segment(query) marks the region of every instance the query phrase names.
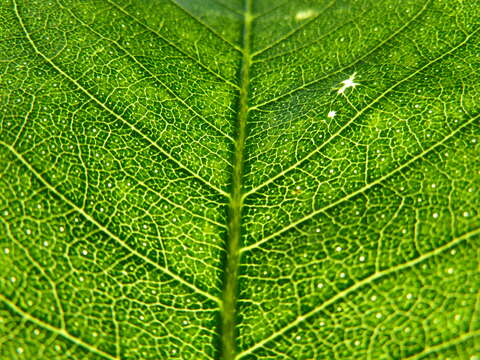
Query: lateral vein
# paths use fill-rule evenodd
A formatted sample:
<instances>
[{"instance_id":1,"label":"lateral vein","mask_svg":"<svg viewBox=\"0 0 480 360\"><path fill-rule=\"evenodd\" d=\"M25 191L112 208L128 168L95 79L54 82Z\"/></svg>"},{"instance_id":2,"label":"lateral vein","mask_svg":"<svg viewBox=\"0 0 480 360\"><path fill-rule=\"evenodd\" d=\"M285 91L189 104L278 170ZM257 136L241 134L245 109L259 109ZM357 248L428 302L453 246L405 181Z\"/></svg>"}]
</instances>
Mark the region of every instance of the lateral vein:
<instances>
[{"instance_id":1,"label":"lateral vein","mask_svg":"<svg viewBox=\"0 0 480 360\"><path fill-rule=\"evenodd\" d=\"M18 10L17 1L13 0L14 10L16 16L25 35L36 54L42 58L59 73L67 79L103 109L120 121L127 125L128 127L139 135L154 147L167 158L192 176L220 194L228 198L229 194L223 190L212 184L207 180L184 165L149 137L140 131L137 127L126 120L124 118L108 107L91 93L76 80L69 75L64 71L49 58L39 50L29 33Z\"/></svg>"},{"instance_id":2,"label":"lateral vein","mask_svg":"<svg viewBox=\"0 0 480 360\"><path fill-rule=\"evenodd\" d=\"M72 335L64 329L60 329L37 318L28 313L19 307L12 301L2 294L0 294L0 301L1 301L14 312L21 316L26 320L31 322L41 327L66 339L85 349L102 357L111 360L120 360L121 358L110 354Z\"/></svg>"},{"instance_id":3,"label":"lateral vein","mask_svg":"<svg viewBox=\"0 0 480 360\"><path fill-rule=\"evenodd\" d=\"M424 157L439 146L443 144L464 128L473 123L478 119L480 119L480 113L463 124L436 143L410 159L398 167L386 174L369 183L353 192L346 195L329 204L322 207L300 218L279 230L252 244L241 249L240 252L246 252L258 247L270 240L291 229L297 226L318 214L322 213L356 196L381 183L409 166L418 160Z\"/></svg>"},{"instance_id":4,"label":"lateral vein","mask_svg":"<svg viewBox=\"0 0 480 360\"><path fill-rule=\"evenodd\" d=\"M460 243L480 234L480 228L476 228L455 238L441 246L416 258L382 271L373 274L338 293L318 306L307 312L299 316L294 320L265 338L256 344L238 354L237 360L251 353L255 350L262 347L271 341L281 336L306 320L314 316L332 304L364 286L369 284L376 280L383 278L393 273L410 268L431 258L442 253L447 250Z\"/></svg>"},{"instance_id":5,"label":"lateral vein","mask_svg":"<svg viewBox=\"0 0 480 360\"><path fill-rule=\"evenodd\" d=\"M1 141L0 144L7 148L45 187L61 199L65 203L79 213L86 219L128 251L152 266L160 270L168 276L199 294L215 302L219 305L221 305L221 300L215 296L199 288L171 271L167 268L153 261L146 256L140 253L129 245L123 240L112 232L106 227L100 223L83 209L78 206L60 192L51 184L19 153L9 145Z\"/></svg>"}]
</instances>

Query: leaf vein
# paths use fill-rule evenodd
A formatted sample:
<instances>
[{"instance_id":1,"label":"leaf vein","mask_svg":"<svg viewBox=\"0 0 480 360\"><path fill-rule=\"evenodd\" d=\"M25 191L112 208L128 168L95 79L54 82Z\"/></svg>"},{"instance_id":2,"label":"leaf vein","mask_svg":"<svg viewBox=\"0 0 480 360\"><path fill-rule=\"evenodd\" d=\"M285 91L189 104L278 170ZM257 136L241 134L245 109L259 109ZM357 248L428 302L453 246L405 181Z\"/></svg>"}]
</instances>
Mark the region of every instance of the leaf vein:
<instances>
[{"instance_id":1,"label":"leaf vein","mask_svg":"<svg viewBox=\"0 0 480 360\"><path fill-rule=\"evenodd\" d=\"M67 79L101 107L117 119L124 123L145 140L147 141L160 152L171 161L194 177L220 194L228 198L229 194L223 190L212 184L207 180L184 165L149 137L141 132L137 127L126 120L124 118L108 107L85 88L76 80L67 74L50 59L40 51L31 37L27 29L19 12L16 0L13 0L15 14L20 24L23 31L34 51L59 73Z\"/></svg>"},{"instance_id":2,"label":"leaf vein","mask_svg":"<svg viewBox=\"0 0 480 360\"><path fill-rule=\"evenodd\" d=\"M264 52L269 50L275 47L281 43L287 40L299 31L316 20L335 4L337 0L332 0L318 13L314 16L301 24L284 35L275 40L270 44L263 48L253 53L251 56L253 58L259 55Z\"/></svg>"},{"instance_id":3,"label":"leaf vein","mask_svg":"<svg viewBox=\"0 0 480 360\"><path fill-rule=\"evenodd\" d=\"M217 38L221 40L233 48L241 53L244 51L239 47L228 40L222 36L214 29L209 25L197 17L176 1L174 0L169 0L171 3L181 10L186 14L192 19L201 25L207 30L217 37Z\"/></svg>"},{"instance_id":4,"label":"leaf vein","mask_svg":"<svg viewBox=\"0 0 480 360\"><path fill-rule=\"evenodd\" d=\"M440 56L432 60L402 79L398 81L383 92L363 108L359 111L334 133L319 146L313 150L304 157L293 164L284 170L275 175L269 179L246 192L244 196L246 197L256 192L262 188L295 169L304 162L309 159L320 151L352 124L362 115L373 106L402 84L444 58L466 44L471 37L480 30L480 28L478 28L463 40L463 41Z\"/></svg>"},{"instance_id":5,"label":"leaf vein","mask_svg":"<svg viewBox=\"0 0 480 360\"><path fill-rule=\"evenodd\" d=\"M117 9L125 15L144 28L159 38L167 43L175 49L196 63L205 70L226 83L238 90L238 85L230 81L225 78L220 74L216 72L200 61L198 57L191 55L185 51L178 45L168 39L160 33L131 14L118 4L111 0L106 0L111 6Z\"/></svg>"},{"instance_id":6,"label":"leaf vein","mask_svg":"<svg viewBox=\"0 0 480 360\"><path fill-rule=\"evenodd\" d=\"M42 328L47 330L55 334L64 338L90 352L98 355L104 358L111 360L120 360L121 358L110 354L99 349L93 345L86 342L75 336L70 334L67 330L61 329L49 324L44 321L33 316L22 309L11 300L2 294L0 294L0 300L14 312L19 315L26 320L37 325Z\"/></svg>"},{"instance_id":7,"label":"leaf vein","mask_svg":"<svg viewBox=\"0 0 480 360\"><path fill-rule=\"evenodd\" d=\"M373 187L392 177L392 176L405 169L417 161L421 159L454 136L467 126L473 123L480 118L480 113L467 121L436 143L410 159L398 167L384 175L356 190L340 198L335 201L316 210L303 217L300 218L279 230L269 235L261 240L241 249L240 252L246 252L258 247L272 239L297 226L311 218L332 208L354 197L363 193Z\"/></svg>"},{"instance_id":8,"label":"leaf vein","mask_svg":"<svg viewBox=\"0 0 480 360\"><path fill-rule=\"evenodd\" d=\"M299 316L293 321L279 329L256 344L238 354L237 359L241 358L264 346L269 342L281 336L306 320L314 316L329 306L342 299L357 290L363 287L389 275L410 268L442 253L460 243L468 240L480 234L480 228L476 228L455 238L441 246L431 251L424 253L416 258L382 271L374 273L373 275L369 276L349 287L343 290L313 309Z\"/></svg>"},{"instance_id":9,"label":"leaf vein","mask_svg":"<svg viewBox=\"0 0 480 360\"><path fill-rule=\"evenodd\" d=\"M322 76L314 80L307 82L300 86L284 93L264 102L254 105L248 110L252 111L265 106L269 104L277 101L283 98L315 84L330 77L335 74L342 72L354 66L362 61L366 58L374 53L385 45L406 29L417 19L425 12L432 0L427 0L422 8L411 18L403 25L383 40L373 47L363 55L356 59L352 63L343 66L339 68L328 74Z\"/></svg>"},{"instance_id":10,"label":"leaf vein","mask_svg":"<svg viewBox=\"0 0 480 360\"><path fill-rule=\"evenodd\" d=\"M99 222L84 210L78 206L72 201L66 197L60 192L41 175L22 155L9 145L1 141L0 144L6 148L31 172L33 176L49 190L59 198L66 204L76 211L105 234L107 235L121 246L126 249L136 256L164 273L173 279L192 290L196 293L215 302L219 305L221 304L221 300L217 297L205 291L174 273L167 268L155 262L146 256L137 251Z\"/></svg>"}]
</instances>

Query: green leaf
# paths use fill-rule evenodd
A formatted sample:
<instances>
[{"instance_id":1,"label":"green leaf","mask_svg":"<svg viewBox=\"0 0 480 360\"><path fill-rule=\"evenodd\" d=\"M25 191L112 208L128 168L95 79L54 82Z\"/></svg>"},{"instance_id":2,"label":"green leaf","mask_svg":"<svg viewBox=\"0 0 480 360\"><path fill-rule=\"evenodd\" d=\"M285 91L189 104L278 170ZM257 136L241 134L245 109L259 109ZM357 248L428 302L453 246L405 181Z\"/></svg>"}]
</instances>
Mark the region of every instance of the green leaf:
<instances>
[{"instance_id":1,"label":"green leaf","mask_svg":"<svg viewBox=\"0 0 480 360\"><path fill-rule=\"evenodd\" d=\"M0 359L157 359L221 359L225 360L310 359L476 359L480 358L480 269L480 5L474 0L300 0L296 1L236 0L2 0L0 8Z\"/></svg>"}]
</instances>

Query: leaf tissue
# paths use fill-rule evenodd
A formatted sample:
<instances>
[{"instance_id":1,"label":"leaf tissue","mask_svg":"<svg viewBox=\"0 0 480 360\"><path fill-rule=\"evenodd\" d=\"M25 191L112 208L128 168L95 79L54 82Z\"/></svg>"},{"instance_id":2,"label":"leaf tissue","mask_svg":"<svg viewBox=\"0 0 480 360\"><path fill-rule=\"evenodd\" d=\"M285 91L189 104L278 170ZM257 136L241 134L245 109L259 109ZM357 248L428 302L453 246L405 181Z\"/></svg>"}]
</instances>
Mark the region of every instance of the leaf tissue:
<instances>
[{"instance_id":1,"label":"leaf tissue","mask_svg":"<svg viewBox=\"0 0 480 360\"><path fill-rule=\"evenodd\" d=\"M164 359L281 360L357 359L374 360L480 360L480 2L471 0L1 0L0 5L0 360L153 360Z\"/></svg>"}]
</instances>

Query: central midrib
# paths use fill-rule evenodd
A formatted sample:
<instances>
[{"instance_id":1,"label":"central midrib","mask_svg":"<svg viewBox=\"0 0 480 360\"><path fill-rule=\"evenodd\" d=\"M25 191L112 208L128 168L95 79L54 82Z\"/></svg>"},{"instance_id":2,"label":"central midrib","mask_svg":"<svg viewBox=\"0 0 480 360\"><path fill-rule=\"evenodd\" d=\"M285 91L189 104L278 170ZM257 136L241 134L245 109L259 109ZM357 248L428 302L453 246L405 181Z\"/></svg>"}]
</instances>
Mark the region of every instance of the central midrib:
<instances>
[{"instance_id":1,"label":"central midrib","mask_svg":"<svg viewBox=\"0 0 480 360\"><path fill-rule=\"evenodd\" d=\"M241 220L243 201L243 185L242 181L244 160L244 150L246 138L246 127L248 112L248 102L249 72L251 60L251 47L252 0L245 0L244 9L244 21L242 38L243 46L240 74L240 84L237 123L237 131L235 143L233 172L229 206L227 242L226 246L227 250L225 266L225 276L222 300L221 317L221 360L233 360L236 356L236 311L238 284L238 269L240 260Z\"/></svg>"}]
</instances>

